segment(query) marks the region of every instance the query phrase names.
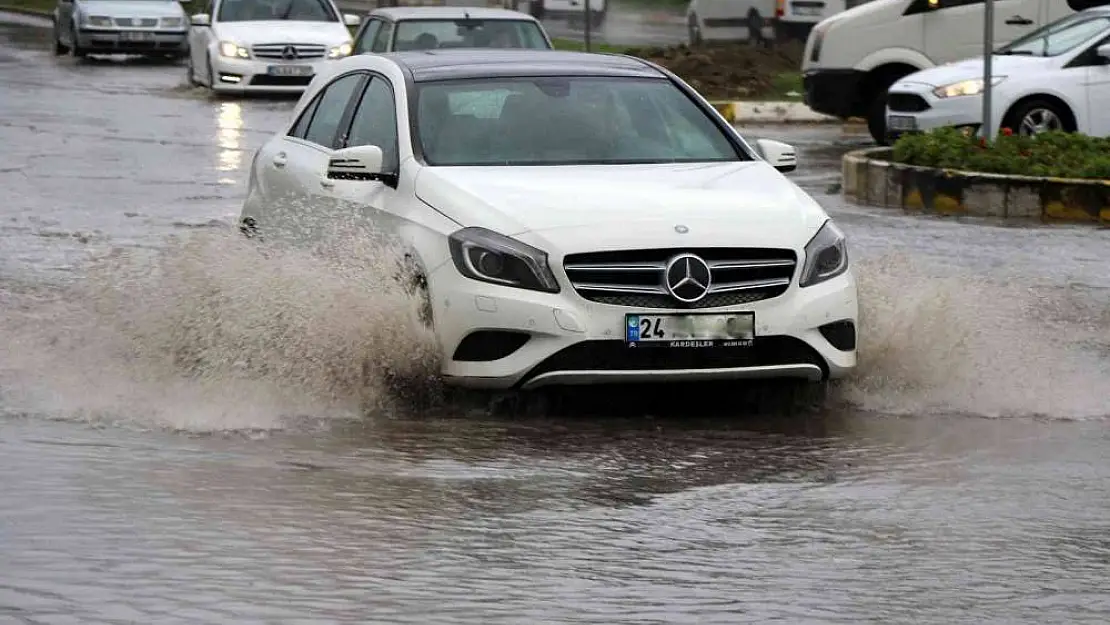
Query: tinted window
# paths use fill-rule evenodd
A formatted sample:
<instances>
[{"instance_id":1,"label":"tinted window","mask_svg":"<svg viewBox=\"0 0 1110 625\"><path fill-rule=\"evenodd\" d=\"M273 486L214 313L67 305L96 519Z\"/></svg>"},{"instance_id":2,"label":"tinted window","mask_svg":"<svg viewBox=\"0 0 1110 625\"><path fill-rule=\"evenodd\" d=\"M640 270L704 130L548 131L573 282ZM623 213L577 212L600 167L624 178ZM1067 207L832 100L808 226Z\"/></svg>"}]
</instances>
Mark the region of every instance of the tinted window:
<instances>
[{"instance_id":1,"label":"tinted window","mask_svg":"<svg viewBox=\"0 0 1110 625\"><path fill-rule=\"evenodd\" d=\"M217 21L227 22L283 20L298 21L338 21L338 17L325 0L222 0Z\"/></svg>"},{"instance_id":2,"label":"tinted window","mask_svg":"<svg viewBox=\"0 0 1110 625\"><path fill-rule=\"evenodd\" d=\"M397 126L394 95L387 80L376 76L371 81L365 91L353 117L346 146L372 145L380 147L383 153L383 164L386 171L393 172L398 170Z\"/></svg>"},{"instance_id":3,"label":"tinted window","mask_svg":"<svg viewBox=\"0 0 1110 625\"><path fill-rule=\"evenodd\" d=\"M376 52L386 52L389 44L390 38L392 34L394 26L391 22L385 22L380 29L374 42L371 48L371 51Z\"/></svg>"},{"instance_id":4,"label":"tinted window","mask_svg":"<svg viewBox=\"0 0 1110 625\"><path fill-rule=\"evenodd\" d=\"M545 49L549 47L538 25L528 20L406 20L398 23L395 50L450 48L534 48Z\"/></svg>"},{"instance_id":5,"label":"tinted window","mask_svg":"<svg viewBox=\"0 0 1110 625\"><path fill-rule=\"evenodd\" d=\"M1050 57L1066 53L1110 29L1110 19L1103 17L1092 18L1083 14L1075 14L1054 22L1012 42L998 50L996 54L1037 56Z\"/></svg>"},{"instance_id":6,"label":"tinted window","mask_svg":"<svg viewBox=\"0 0 1110 625\"><path fill-rule=\"evenodd\" d=\"M311 121L314 113L320 102L322 96L318 95L304 110L293 129L290 131L289 135L300 138L305 138L306 132Z\"/></svg>"},{"instance_id":7,"label":"tinted window","mask_svg":"<svg viewBox=\"0 0 1110 625\"><path fill-rule=\"evenodd\" d=\"M355 54L361 54L369 52L375 37L379 31L382 25L382 21L377 19L373 19L368 21L366 26L355 43Z\"/></svg>"},{"instance_id":8,"label":"tinted window","mask_svg":"<svg viewBox=\"0 0 1110 625\"><path fill-rule=\"evenodd\" d=\"M503 165L661 163L747 160L747 156L738 152L722 129L697 105L668 80L653 79L575 77L548 77L529 79L454 80L420 85L414 132L430 165Z\"/></svg>"},{"instance_id":9,"label":"tinted window","mask_svg":"<svg viewBox=\"0 0 1110 625\"><path fill-rule=\"evenodd\" d=\"M336 147L337 131L356 87L366 78L363 74L352 74L343 77L330 84L320 99L319 103L310 123L305 139L325 147L332 148Z\"/></svg>"}]
</instances>

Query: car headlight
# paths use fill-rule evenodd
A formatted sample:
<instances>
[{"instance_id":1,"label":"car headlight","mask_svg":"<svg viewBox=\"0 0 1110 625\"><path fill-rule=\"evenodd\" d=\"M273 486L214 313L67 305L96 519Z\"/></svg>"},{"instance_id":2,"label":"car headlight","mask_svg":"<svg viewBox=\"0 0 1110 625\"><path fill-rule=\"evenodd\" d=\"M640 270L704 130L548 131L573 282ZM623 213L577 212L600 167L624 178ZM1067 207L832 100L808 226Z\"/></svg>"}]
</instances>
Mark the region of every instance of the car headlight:
<instances>
[{"instance_id":1,"label":"car headlight","mask_svg":"<svg viewBox=\"0 0 1110 625\"><path fill-rule=\"evenodd\" d=\"M113 25L111 17L106 16L88 16L86 19L86 24L90 26L99 27L110 27Z\"/></svg>"},{"instance_id":2,"label":"car headlight","mask_svg":"<svg viewBox=\"0 0 1110 625\"><path fill-rule=\"evenodd\" d=\"M546 253L522 242L483 228L467 227L449 236L449 246L453 262L462 275L476 280L513 287L552 293L559 293L560 287L548 265Z\"/></svg>"},{"instance_id":3,"label":"car headlight","mask_svg":"<svg viewBox=\"0 0 1110 625\"><path fill-rule=\"evenodd\" d=\"M982 93L985 82L981 79L971 79L937 87L933 90L933 94L939 98L946 98L975 95ZM996 76L991 79L992 87L1005 80L1005 76Z\"/></svg>"},{"instance_id":4,"label":"car headlight","mask_svg":"<svg viewBox=\"0 0 1110 625\"><path fill-rule=\"evenodd\" d=\"M815 285L843 274L848 269L848 258L845 234L829 219L805 247L805 254L806 258L800 280L800 287L806 287Z\"/></svg>"},{"instance_id":5,"label":"car headlight","mask_svg":"<svg viewBox=\"0 0 1110 625\"><path fill-rule=\"evenodd\" d=\"M350 42L346 42L340 45L330 48L328 53L328 57L333 59L338 58L345 57L351 54L352 50L352 45Z\"/></svg>"},{"instance_id":6,"label":"car headlight","mask_svg":"<svg viewBox=\"0 0 1110 625\"><path fill-rule=\"evenodd\" d=\"M184 19L177 17L169 17L165 18L162 18L160 22L161 26L170 28L175 27L179 27L183 25Z\"/></svg>"},{"instance_id":7,"label":"car headlight","mask_svg":"<svg viewBox=\"0 0 1110 625\"><path fill-rule=\"evenodd\" d=\"M221 41L219 45L219 51L222 56L234 58L250 58L250 54L248 50L234 42L228 41Z\"/></svg>"}]
</instances>

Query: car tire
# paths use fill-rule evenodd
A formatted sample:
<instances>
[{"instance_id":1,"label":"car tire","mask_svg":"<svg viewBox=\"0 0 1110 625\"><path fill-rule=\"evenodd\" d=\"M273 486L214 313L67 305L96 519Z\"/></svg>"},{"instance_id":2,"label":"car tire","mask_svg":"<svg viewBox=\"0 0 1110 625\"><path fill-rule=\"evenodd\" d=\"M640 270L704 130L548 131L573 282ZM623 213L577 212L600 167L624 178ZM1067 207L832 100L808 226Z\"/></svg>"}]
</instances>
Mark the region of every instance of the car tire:
<instances>
[{"instance_id":1,"label":"car tire","mask_svg":"<svg viewBox=\"0 0 1110 625\"><path fill-rule=\"evenodd\" d=\"M53 29L54 41L54 56L63 56L69 53L70 48L61 42L60 35L56 22Z\"/></svg>"},{"instance_id":2,"label":"car tire","mask_svg":"<svg viewBox=\"0 0 1110 625\"><path fill-rule=\"evenodd\" d=\"M759 45L764 46L768 44L763 35L764 20L760 14L753 9L749 12L747 20L748 32L748 43L751 45Z\"/></svg>"},{"instance_id":3,"label":"car tire","mask_svg":"<svg viewBox=\"0 0 1110 625\"><path fill-rule=\"evenodd\" d=\"M75 58L82 59L87 57L87 51L80 47L77 35L77 29L75 24L71 24L71 32L72 36L71 39L72 45L69 50Z\"/></svg>"},{"instance_id":4,"label":"car tire","mask_svg":"<svg viewBox=\"0 0 1110 625\"><path fill-rule=\"evenodd\" d=\"M195 71L195 67L192 60L192 55L187 55L186 72L187 84L191 87L201 86L200 81L196 79Z\"/></svg>"},{"instance_id":5,"label":"car tire","mask_svg":"<svg viewBox=\"0 0 1110 625\"><path fill-rule=\"evenodd\" d=\"M881 88L874 97L868 109L867 118L866 118L868 130L876 144L880 146L885 146L889 145L889 140L886 133L886 116L887 88Z\"/></svg>"},{"instance_id":6,"label":"car tire","mask_svg":"<svg viewBox=\"0 0 1110 625\"><path fill-rule=\"evenodd\" d=\"M1045 99L1035 98L1020 103L1007 112L1003 119L1002 126L1011 128L1015 134L1030 136L1051 130L1057 130L1065 132L1075 132L1071 112L1055 102Z\"/></svg>"}]
</instances>

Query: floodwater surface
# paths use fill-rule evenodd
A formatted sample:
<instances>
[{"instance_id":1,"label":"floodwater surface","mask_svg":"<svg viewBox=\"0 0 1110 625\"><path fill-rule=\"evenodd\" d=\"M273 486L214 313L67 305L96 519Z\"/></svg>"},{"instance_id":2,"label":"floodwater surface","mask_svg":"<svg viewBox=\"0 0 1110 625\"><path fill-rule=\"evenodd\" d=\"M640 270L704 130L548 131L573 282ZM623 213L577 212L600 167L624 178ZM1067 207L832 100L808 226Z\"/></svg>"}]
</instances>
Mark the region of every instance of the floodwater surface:
<instances>
[{"instance_id":1,"label":"floodwater surface","mask_svg":"<svg viewBox=\"0 0 1110 625\"><path fill-rule=\"evenodd\" d=\"M839 179L839 154L866 141L864 129L835 126L741 128L749 137L775 137L798 145L801 167L794 176L846 229L861 285L864 317L860 372L836 388L817 411L770 415L735 392L706 387L582 392L568 405L538 417L491 412L482 401L445 394L434 381L435 357L405 295L388 289L388 275L360 241L346 242L330 260L277 252L264 261L233 232L253 151L286 122L293 100L216 98L186 87L180 64L54 58L40 20L6 17L0 23L0 519L0 623L180 623L1104 623L1110 620L1110 291L1108 230L1072 227L1021 228L991 223L930 219L847 205L827 188Z\"/></svg>"}]
</instances>

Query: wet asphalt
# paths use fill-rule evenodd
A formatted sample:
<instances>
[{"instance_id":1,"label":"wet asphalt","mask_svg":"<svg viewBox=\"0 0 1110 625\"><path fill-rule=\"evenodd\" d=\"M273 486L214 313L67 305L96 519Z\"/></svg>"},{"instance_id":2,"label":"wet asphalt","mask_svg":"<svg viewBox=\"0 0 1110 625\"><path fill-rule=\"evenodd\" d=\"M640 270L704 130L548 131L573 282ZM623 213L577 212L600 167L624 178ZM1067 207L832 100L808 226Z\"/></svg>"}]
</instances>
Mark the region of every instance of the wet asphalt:
<instances>
[{"instance_id":1,"label":"wet asphalt","mask_svg":"<svg viewBox=\"0 0 1110 625\"><path fill-rule=\"evenodd\" d=\"M281 302L281 289L307 299L339 289L317 268L248 266L232 252L199 252L166 275L140 264L137 274L88 274L89 267L124 253L178 254L171 241L217 236L235 223L253 151L287 119L293 100L214 98L185 85L182 65L54 58L40 20L3 15L0 19L0 579L0 625L19 623L955 623L1104 623L1110 620L1110 314L1110 232L1083 227L1015 225L914 216L845 204L830 188L839 178L839 154L867 142L864 129L836 126L740 128L749 136L782 139L800 147L798 181L845 227L860 277L865 317L861 371L815 413L779 414L749 408L728 392L701 390L661 397L587 397L579 410L536 416L495 416L470 404L393 402L355 418L332 414L343 384L318 386L334 368L274 396L217 380L175 386L132 370L184 321L200 326L227 311L248 316ZM334 338L378 323L380 359L401 359L400 335L345 303L302 308L311 326L336 328L335 333L302 335L299 345L322 370ZM276 295L217 287L241 283L271 285ZM103 328L126 318L127 342ZM294 339L283 333L263 348Z\"/></svg>"}]
</instances>

